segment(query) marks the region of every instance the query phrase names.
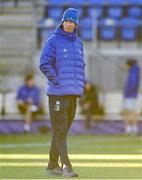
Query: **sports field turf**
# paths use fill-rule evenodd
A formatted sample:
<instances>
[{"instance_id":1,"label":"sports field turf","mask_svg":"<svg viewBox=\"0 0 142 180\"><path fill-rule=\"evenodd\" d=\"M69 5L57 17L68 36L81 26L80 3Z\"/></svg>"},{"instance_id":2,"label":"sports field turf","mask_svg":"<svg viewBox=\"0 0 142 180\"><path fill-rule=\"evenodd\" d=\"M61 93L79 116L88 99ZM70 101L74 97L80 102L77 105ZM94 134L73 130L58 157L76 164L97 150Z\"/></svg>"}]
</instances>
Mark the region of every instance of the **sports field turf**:
<instances>
[{"instance_id":1,"label":"sports field turf","mask_svg":"<svg viewBox=\"0 0 142 180\"><path fill-rule=\"evenodd\" d=\"M79 173L78 179L142 179L142 137L138 136L133 137L123 136L111 136L97 135L99 136L91 135L76 135L68 137L69 145L69 151L71 160L74 167L75 171ZM48 154L50 142L50 135L0 135L0 179L52 179L46 175L46 168L48 160ZM61 179L66 179L62 177L58 177Z\"/></svg>"}]
</instances>

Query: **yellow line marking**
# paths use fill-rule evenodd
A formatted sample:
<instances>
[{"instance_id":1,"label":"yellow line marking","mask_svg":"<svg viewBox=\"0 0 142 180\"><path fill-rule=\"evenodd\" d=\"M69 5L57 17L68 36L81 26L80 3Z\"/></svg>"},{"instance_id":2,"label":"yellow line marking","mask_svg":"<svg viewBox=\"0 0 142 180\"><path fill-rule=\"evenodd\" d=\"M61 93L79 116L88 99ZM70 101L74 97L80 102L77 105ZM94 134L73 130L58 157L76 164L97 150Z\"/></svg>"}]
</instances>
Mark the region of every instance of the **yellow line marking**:
<instances>
[{"instance_id":1,"label":"yellow line marking","mask_svg":"<svg viewBox=\"0 0 142 180\"><path fill-rule=\"evenodd\" d=\"M124 154L123 155L117 154L112 155L108 154L102 154L104 155L98 154L71 154L69 155L70 159L76 159L80 160L79 159L95 160L99 159L97 160L142 160L142 155ZM47 154L0 154L0 159L49 159L49 155Z\"/></svg>"},{"instance_id":2,"label":"yellow line marking","mask_svg":"<svg viewBox=\"0 0 142 180\"><path fill-rule=\"evenodd\" d=\"M104 168L113 167L119 167L128 168L128 167L132 168L136 167L134 168L140 168L142 167L142 163L73 163L73 166L76 167L106 167ZM18 162L14 163L4 162L0 162L0 166L3 167L9 167L7 166L14 167L18 167L16 166L21 167L46 167L47 165L47 163L43 162L44 163L34 162L26 162L22 163L24 162L16 163Z\"/></svg>"}]
</instances>

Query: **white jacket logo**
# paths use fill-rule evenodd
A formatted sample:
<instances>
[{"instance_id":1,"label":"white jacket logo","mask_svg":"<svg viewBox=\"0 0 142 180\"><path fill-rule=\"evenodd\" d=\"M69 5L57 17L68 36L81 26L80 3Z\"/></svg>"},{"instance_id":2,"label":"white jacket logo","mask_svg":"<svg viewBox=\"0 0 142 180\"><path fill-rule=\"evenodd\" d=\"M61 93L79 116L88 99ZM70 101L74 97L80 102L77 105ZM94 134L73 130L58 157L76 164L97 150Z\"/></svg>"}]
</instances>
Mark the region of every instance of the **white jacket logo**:
<instances>
[{"instance_id":1,"label":"white jacket logo","mask_svg":"<svg viewBox=\"0 0 142 180\"><path fill-rule=\"evenodd\" d=\"M67 51L68 53L67 49L63 48L65 49L63 49L64 57L67 58Z\"/></svg>"},{"instance_id":2,"label":"white jacket logo","mask_svg":"<svg viewBox=\"0 0 142 180\"><path fill-rule=\"evenodd\" d=\"M67 51L67 49L64 48L63 51L65 54Z\"/></svg>"}]
</instances>

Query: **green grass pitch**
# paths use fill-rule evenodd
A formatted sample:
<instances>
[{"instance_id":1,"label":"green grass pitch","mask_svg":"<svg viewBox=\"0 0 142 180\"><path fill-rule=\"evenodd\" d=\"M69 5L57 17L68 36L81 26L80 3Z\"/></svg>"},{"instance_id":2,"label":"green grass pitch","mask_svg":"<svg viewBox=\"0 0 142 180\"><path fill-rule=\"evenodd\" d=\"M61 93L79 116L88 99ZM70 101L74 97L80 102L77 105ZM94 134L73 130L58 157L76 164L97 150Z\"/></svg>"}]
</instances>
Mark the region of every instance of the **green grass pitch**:
<instances>
[{"instance_id":1,"label":"green grass pitch","mask_svg":"<svg viewBox=\"0 0 142 180\"><path fill-rule=\"evenodd\" d=\"M142 136L124 136L84 135L77 135L71 136L71 134L68 138L69 155L75 171L79 174L79 177L75 179L142 179ZM33 134L31 135L0 135L0 179L57 179L57 177L48 177L46 173L46 168L48 160L48 155L50 144L50 135L37 135ZM58 179L66 179L63 177L58 177Z\"/></svg>"}]
</instances>

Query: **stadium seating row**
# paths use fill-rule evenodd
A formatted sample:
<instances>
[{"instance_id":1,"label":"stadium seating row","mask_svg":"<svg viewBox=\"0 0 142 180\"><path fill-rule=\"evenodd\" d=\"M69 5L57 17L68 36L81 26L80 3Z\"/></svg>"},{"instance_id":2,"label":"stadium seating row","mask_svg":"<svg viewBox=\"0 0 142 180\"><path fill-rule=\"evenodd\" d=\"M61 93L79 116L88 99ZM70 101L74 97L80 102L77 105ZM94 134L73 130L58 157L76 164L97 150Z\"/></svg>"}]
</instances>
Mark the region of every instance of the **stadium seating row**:
<instances>
[{"instance_id":1,"label":"stadium seating row","mask_svg":"<svg viewBox=\"0 0 142 180\"><path fill-rule=\"evenodd\" d=\"M98 39L98 40L109 41L116 41L114 40L123 41L133 41L137 40L140 42L142 39L142 30L141 32L142 26L141 20L142 14L142 0L87 0L80 0L76 2L75 0L68 0L64 1L60 0L55 1L51 0L47 0L48 4L52 5L61 4L62 6L63 7L57 7L51 6L47 8L49 9L45 9L47 12L46 16L47 15L43 21L40 21L39 26L43 26L40 35L43 41L51 35L56 25L60 23L62 14L65 8L67 8L62 5L67 3L72 5L76 5L78 4L83 5L77 8L80 13L81 19L79 25L79 33L81 38L86 41L90 41L94 39L94 37ZM97 7L85 6L83 7L84 2L93 5L108 4L108 6L106 7ZM55 26L54 27L47 24L47 29L44 29L44 24L46 28L46 18L48 19L52 19L54 23L51 24ZM97 26L96 33L93 27L94 23L96 28ZM129 6L125 7L121 6L124 5L124 4L131 5ZM95 16L97 21L95 21L94 15ZM113 6L113 5L117 5L118 6Z\"/></svg>"},{"instance_id":2,"label":"stadium seating row","mask_svg":"<svg viewBox=\"0 0 142 180\"><path fill-rule=\"evenodd\" d=\"M87 7L86 5L87 11L87 16L91 17L94 16L97 18L109 17L112 18L120 18L124 16L140 18L142 17L142 7L131 6L127 7L115 7L109 6L104 8L100 7ZM65 8L59 7L49 7L48 10L49 17L54 18L60 19ZM84 9L83 7L77 7L76 9L78 10L80 17L82 17L84 12L83 13Z\"/></svg>"},{"instance_id":3,"label":"stadium seating row","mask_svg":"<svg viewBox=\"0 0 142 180\"><path fill-rule=\"evenodd\" d=\"M83 4L87 3L93 5L98 5L109 4L113 5L117 4L121 5L128 4L133 4L140 5L142 4L142 0L77 0L79 1L73 0L55 0L57 1L53 0L47 0L48 4L53 4L51 5L55 4L53 5L59 4L63 5L63 4L67 3L71 5L78 4Z\"/></svg>"},{"instance_id":4,"label":"stadium seating row","mask_svg":"<svg viewBox=\"0 0 142 180\"><path fill-rule=\"evenodd\" d=\"M107 13L109 17L114 17L118 18L122 16L123 14L123 7L128 8L128 15L131 16L135 16L140 17L142 14L141 8L140 7L142 4L142 0L104 0L77 0L79 1L73 0L55 0L57 1L51 0L49 0L47 1L49 5L58 5L58 7L53 7L49 8L49 16L53 18L60 18L63 10L64 8L59 7L59 5L64 6L73 6L73 7L81 5L81 6L86 5L88 5L88 7L95 6L97 7L89 8L88 14L91 15L93 14L95 8L95 10L98 18L99 18L103 16L103 9L104 9L103 5L105 5L105 10L106 8L108 9L108 13ZM76 7L78 10L80 14L81 17L83 10L83 8L82 7Z\"/></svg>"},{"instance_id":5,"label":"stadium seating row","mask_svg":"<svg viewBox=\"0 0 142 180\"><path fill-rule=\"evenodd\" d=\"M87 16L91 17L95 15L97 18L101 18L105 16L115 18L120 18L127 15L127 16L141 18L142 14L142 7L140 6L128 6L122 7L120 6L114 7L110 5L109 6L103 7L94 7L88 6L76 7L76 8L78 11L81 18L84 14L84 8L88 9L87 10ZM49 17L53 18L57 18L57 19L61 18L63 12L66 7L68 7L69 6L64 6L62 7L49 7L48 9L48 13Z\"/></svg>"},{"instance_id":6,"label":"stadium seating row","mask_svg":"<svg viewBox=\"0 0 142 180\"><path fill-rule=\"evenodd\" d=\"M105 18L98 21L98 38L101 40L113 40L120 39L126 41L134 40L139 39L139 40L142 39L142 35L141 28L142 26L141 21L136 18L133 18L127 17L120 20L118 20L110 18ZM80 36L85 40L92 40L92 32L93 34L92 22L90 18L86 17L87 18L82 19L80 23Z\"/></svg>"},{"instance_id":7,"label":"stadium seating row","mask_svg":"<svg viewBox=\"0 0 142 180\"><path fill-rule=\"evenodd\" d=\"M136 40L141 41L142 39L142 33L141 28L142 30L142 25L141 20L139 20L136 18L127 17L123 18L120 20L112 18L106 18L100 19L97 23L97 34L94 32L93 25L93 21L89 17L85 17L81 19L79 25L79 36L84 40L89 41L93 40L94 36L97 35L98 40L110 41L115 40L132 41ZM50 27L46 26L49 28L42 29L41 33L41 37L43 40L47 38L53 33L54 29L59 22L57 23L56 21L55 26ZM43 24L44 26L44 22L42 22Z\"/></svg>"}]
</instances>

